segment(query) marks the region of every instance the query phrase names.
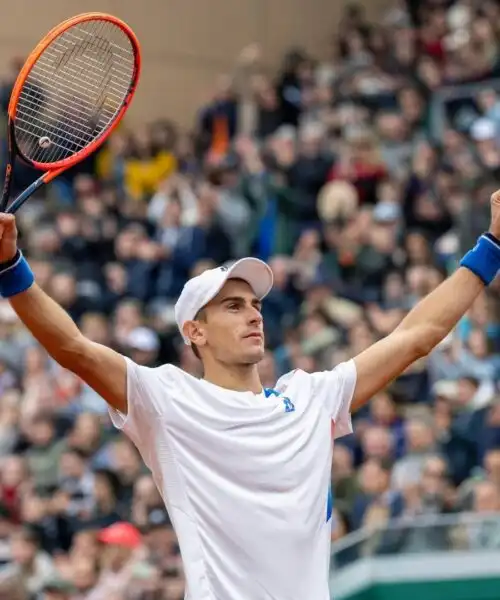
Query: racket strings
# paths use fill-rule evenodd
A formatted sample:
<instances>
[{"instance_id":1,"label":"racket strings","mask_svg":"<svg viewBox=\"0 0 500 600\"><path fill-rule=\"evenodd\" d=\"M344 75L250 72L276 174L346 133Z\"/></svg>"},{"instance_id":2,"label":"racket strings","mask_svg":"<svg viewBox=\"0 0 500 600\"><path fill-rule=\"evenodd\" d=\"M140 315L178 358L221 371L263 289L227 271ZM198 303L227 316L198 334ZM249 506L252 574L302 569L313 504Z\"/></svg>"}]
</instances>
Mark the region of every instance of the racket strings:
<instances>
[{"instance_id":1,"label":"racket strings","mask_svg":"<svg viewBox=\"0 0 500 600\"><path fill-rule=\"evenodd\" d=\"M114 120L127 97L133 76L135 58L131 41L122 29L110 21L96 19L72 26L55 39L42 53L29 73L19 97L15 119L15 129L16 141L22 154L29 159L39 163L53 163L68 158L86 147L102 134Z\"/></svg>"}]
</instances>

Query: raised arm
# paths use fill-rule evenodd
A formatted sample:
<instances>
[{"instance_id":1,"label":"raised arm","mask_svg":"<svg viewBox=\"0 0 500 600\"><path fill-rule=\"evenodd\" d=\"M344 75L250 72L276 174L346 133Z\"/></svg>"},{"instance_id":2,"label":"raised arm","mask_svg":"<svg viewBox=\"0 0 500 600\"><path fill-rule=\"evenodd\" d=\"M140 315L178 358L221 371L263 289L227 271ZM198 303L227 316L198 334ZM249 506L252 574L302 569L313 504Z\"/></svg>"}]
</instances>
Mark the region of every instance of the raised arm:
<instances>
[{"instance_id":1,"label":"raised arm","mask_svg":"<svg viewBox=\"0 0 500 600\"><path fill-rule=\"evenodd\" d=\"M126 414L127 410L126 379L126 363L124 357L109 348L93 342L83 336L70 316L35 283L29 267L17 250L17 231L14 215L0 214L0 292L4 297L8 297L13 308L28 329L53 358L62 366L75 373L107 401L110 405Z\"/></svg>"},{"instance_id":2,"label":"raised arm","mask_svg":"<svg viewBox=\"0 0 500 600\"><path fill-rule=\"evenodd\" d=\"M494 279L500 267L500 190L492 194L491 203L492 214L489 235L481 236L475 248L465 255L458 270L413 308L392 333L363 352L354 359L357 372L357 381L351 410L355 410L365 403L375 394L403 372L410 364L429 353L454 327L489 283Z\"/></svg>"}]
</instances>

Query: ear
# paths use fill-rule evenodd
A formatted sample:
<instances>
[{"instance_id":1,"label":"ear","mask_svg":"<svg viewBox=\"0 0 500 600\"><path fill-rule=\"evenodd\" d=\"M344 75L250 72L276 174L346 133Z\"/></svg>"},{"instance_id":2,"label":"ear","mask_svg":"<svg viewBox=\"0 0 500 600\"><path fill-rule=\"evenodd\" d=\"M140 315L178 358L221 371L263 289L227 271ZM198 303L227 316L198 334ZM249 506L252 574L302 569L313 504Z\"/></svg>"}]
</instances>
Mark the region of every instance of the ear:
<instances>
[{"instance_id":1,"label":"ear","mask_svg":"<svg viewBox=\"0 0 500 600\"><path fill-rule=\"evenodd\" d=\"M188 321L184 324L183 329L183 333L190 341L198 346L204 346L206 343L206 332L202 321L195 320L193 321Z\"/></svg>"}]
</instances>

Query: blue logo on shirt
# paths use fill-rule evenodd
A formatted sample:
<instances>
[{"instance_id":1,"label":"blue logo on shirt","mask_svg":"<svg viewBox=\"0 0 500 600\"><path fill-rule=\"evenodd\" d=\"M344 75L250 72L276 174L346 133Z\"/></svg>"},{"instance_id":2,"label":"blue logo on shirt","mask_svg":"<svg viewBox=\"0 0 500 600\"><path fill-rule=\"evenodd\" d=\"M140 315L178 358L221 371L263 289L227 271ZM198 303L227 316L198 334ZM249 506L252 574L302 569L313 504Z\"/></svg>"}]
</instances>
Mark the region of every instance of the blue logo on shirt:
<instances>
[{"instance_id":1,"label":"blue logo on shirt","mask_svg":"<svg viewBox=\"0 0 500 600\"><path fill-rule=\"evenodd\" d=\"M264 391L266 398L268 398L272 396L278 397L282 399L285 411L286 412L293 412L295 411L295 407L292 401L287 397L281 396L276 390L268 388L265 388Z\"/></svg>"}]
</instances>

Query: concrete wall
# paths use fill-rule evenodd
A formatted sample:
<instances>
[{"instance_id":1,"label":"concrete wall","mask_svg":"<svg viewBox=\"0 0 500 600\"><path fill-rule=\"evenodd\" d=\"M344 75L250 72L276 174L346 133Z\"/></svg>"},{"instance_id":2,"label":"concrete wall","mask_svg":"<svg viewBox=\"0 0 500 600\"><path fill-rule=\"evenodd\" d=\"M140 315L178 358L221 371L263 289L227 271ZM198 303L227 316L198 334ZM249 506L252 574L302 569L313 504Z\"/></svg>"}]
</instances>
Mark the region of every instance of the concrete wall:
<instances>
[{"instance_id":1,"label":"concrete wall","mask_svg":"<svg viewBox=\"0 0 500 600\"><path fill-rule=\"evenodd\" d=\"M11 55L27 53L49 29L63 19L79 13L95 10L112 13L128 22L140 39L143 52L143 72L137 96L130 110L130 119L139 122L160 116L172 117L186 124L190 123L195 110L209 95L215 77L230 70L234 58L245 45L258 41L264 50L266 62L274 65L292 42L318 54L324 53L345 4L342 0L87 0L48 0L44 4L34 0L15 0L3 3L0 19L0 73ZM369 14L375 14L388 4L388 0L370 0L366 2Z\"/></svg>"}]
</instances>

